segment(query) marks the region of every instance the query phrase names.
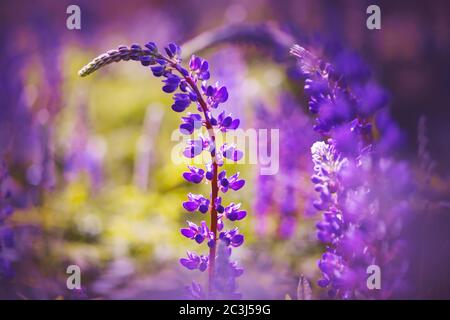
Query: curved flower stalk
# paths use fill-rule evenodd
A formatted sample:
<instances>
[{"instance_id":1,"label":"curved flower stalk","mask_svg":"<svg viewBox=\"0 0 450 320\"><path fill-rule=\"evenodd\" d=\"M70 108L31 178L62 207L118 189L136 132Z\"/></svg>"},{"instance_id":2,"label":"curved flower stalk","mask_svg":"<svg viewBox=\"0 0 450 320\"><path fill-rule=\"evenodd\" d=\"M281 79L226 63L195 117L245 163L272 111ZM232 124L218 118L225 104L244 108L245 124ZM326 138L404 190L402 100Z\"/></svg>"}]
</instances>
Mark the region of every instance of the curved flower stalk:
<instances>
[{"instance_id":1,"label":"curved flower stalk","mask_svg":"<svg viewBox=\"0 0 450 320\"><path fill-rule=\"evenodd\" d=\"M211 48L219 47L222 44L230 44L236 47L247 49L256 49L255 52L260 54L262 57L271 59L275 63L282 66L291 81L299 82L301 78L295 64L288 51L296 39L302 39L306 41L306 37L302 34L292 32L271 23L264 23L262 24L239 24L226 26L204 32L186 42L182 45L184 49L183 57L188 57L193 53L200 53Z\"/></svg>"},{"instance_id":2,"label":"curved flower stalk","mask_svg":"<svg viewBox=\"0 0 450 320\"><path fill-rule=\"evenodd\" d=\"M201 34L183 44L183 47L187 57L194 52L199 52L223 43L229 43L256 46L263 49L274 57L278 61L285 61L289 59L288 51L294 40L293 36L275 27L271 24L259 24L255 25L249 24L242 24L223 27L208 31Z\"/></svg>"},{"instance_id":3,"label":"curved flower stalk","mask_svg":"<svg viewBox=\"0 0 450 320\"><path fill-rule=\"evenodd\" d=\"M398 295L405 288L404 277L408 266L404 254L407 248L402 240L402 229L409 207L408 196L410 192L409 169L404 163L394 161L385 151L384 145L394 142L391 133L396 131L382 110L386 101L386 95L377 85L367 79L352 83L357 90L351 91L345 78L338 73L333 66L317 58L310 52L299 46L294 46L290 52L298 58L300 69L305 77L305 91L309 98L309 110L317 116L315 128L326 140L314 143L311 149L315 174L311 177L319 197L314 203L314 207L323 214L322 219L317 225L317 238L328 246L318 263L323 278L318 281L319 286L328 288L329 296L347 299L376 297L386 298ZM383 287L379 290L369 290L366 281L368 277L367 268L371 265L379 266L383 275ZM386 134L378 139L377 131ZM392 177L396 177L396 181L392 181Z\"/></svg>"},{"instance_id":4,"label":"curved flower stalk","mask_svg":"<svg viewBox=\"0 0 450 320\"><path fill-rule=\"evenodd\" d=\"M189 112L183 117L179 128L181 133L189 135L204 126L208 133L207 137L200 134L197 139L189 139L183 153L187 158L193 158L205 151L210 155L210 160L203 169L188 165L188 171L183 174L184 179L191 183L197 184L203 181L209 182L211 189L210 195L206 197L200 194L189 193L187 201L183 202L183 207L190 212L209 213L210 217L209 227L205 220L199 225L188 221L188 227L180 229L182 235L200 244L205 243L209 249L209 255L202 255L192 252L187 252L187 257L180 259L181 265L191 270L197 269L202 272L208 270L208 286L205 291L198 283L193 283L189 290L195 298L217 298L223 293L224 287L219 280L222 275L221 267L215 265L221 258L217 256L217 246L220 241L226 248L226 253L231 254L232 247L239 247L244 241L244 236L240 234L237 228L230 230L224 230L224 220L235 221L243 219L246 215L246 211L241 209L240 204L231 203L223 206L220 193L225 193L230 190L237 191L244 186L245 180L239 178L239 173L229 175L225 170L219 171L225 159L236 161L240 160L244 154L233 145L225 143L217 149L216 142L216 135L218 131L224 132L237 129L241 121L224 111L216 112L220 105L228 100L228 93L227 88L216 83L212 86L206 82L210 79L209 65L207 61L194 55L191 58L187 69L181 65L181 49L174 42L164 48L165 54L161 53L153 42L149 42L143 48L135 43L131 47L119 46L117 50L111 50L95 59L79 71L79 75L83 77L112 62L133 60L140 61L143 66L149 66L154 76L163 78L163 84L162 90L167 93L173 93L174 104L170 107L177 113L184 112L192 103L196 105L197 112ZM236 272L236 277L243 272ZM231 287L227 286L227 292Z\"/></svg>"}]
</instances>

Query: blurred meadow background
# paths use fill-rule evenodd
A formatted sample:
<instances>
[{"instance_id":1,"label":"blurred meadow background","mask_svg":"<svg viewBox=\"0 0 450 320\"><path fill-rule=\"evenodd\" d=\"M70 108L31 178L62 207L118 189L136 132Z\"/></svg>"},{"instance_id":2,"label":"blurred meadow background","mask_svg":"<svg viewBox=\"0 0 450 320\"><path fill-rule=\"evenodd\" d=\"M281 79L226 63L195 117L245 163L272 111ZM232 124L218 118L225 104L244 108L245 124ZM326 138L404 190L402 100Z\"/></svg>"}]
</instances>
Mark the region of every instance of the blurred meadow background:
<instances>
[{"instance_id":1,"label":"blurred meadow background","mask_svg":"<svg viewBox=\"0 0 450 320\"><path fill-rule=\"evenodd\" d=\"M405 237L413 249L408 251L407 290L391 297L410 298L450 298L450 235L450 200L448 135L450 29L448 1L378 1L382 11L382 30L369 31L365 26L367 1L280 1L262 0L240 1L44 1L8 1L0 4L1 73L0 102L0 161L9 175L2 183L1 230L8 235L0 247L0 298L12 299L170 299L183 297L184 287L194 279L202 281L206 275L187 271L179 265L178 259L195 246L180 235L179 230L191 216L181 206L188 192L207 194L207 185L191 186L181 177L186 167L171 161L171 151L177 142L171 140L172 132L179 126L179 116L170 110L171 98L160 91L161 83L136 62L113 64L82 80L77 74L78 70L98 55L121 44L155 42L162 46L174 41L181 46L187 62L193 52L208 59L213 79L227 86L230 96L225 108L241 119L241 128L280 129L280 172L274 176L261 176L259 165L249 164L230 165L230 169L240 172L247 182L241 192L227 196L230 201L241 202L249 215L239 226L247 242L233 253L246 272L238 281L244 299L284 299L287 293L294 298L300 274L310 281L314 299L327 298L326 291L315 284L321 275L316 263L325 248L316 238L315 225L321 216L313 210L314 190L310 178L313 173L310 146L321 137L312 129L313 118L308 109L301 77L288 50L294 43L313 48L328 61L339 64L349 72L361 61L370 66L372 74L389 94L389 113L398 127L399 146L390 151L392 156L407 162L414 178L413 209L409 212L410 222L405 228ZM66 288L66 267L73 264L79 265L82 272L82 290L73 292ZM71 3L81 7L81 30L68 30L66 9Z\"/></svg>"}]
</instances>

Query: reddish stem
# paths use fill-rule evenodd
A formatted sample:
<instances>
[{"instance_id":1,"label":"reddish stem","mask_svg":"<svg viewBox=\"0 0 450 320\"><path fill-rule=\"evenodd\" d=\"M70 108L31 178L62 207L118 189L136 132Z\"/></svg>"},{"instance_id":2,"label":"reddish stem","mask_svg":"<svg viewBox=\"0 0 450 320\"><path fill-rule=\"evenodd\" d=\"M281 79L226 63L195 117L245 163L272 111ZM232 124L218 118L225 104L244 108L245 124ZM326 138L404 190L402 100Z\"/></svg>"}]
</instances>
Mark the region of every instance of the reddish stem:
<instances>
[{"instance_id":1,"label":"reddish stem","mask_svg":"<svg viewBox=\"0 0 450 320\"><path fill-rule=\"evenodd\" d=\"M218 195L218 186L217 179L218 181L217 175L218 176L217 164L214 160L213 164L213 168L212 191L211 210L210 214L211 218L211 223L210 230L212 231L214 240L212 247L210 247L209 258L209 269L208 271L209 275L208 288L208 292L211 293L212 285L214 281L215 263L216 250L217 230L217 212L215 206L215 201Z\"/></svg>"},{"instance_id":2,"label":"reddish stem","mask_svg":"<svg viewBox=\"0 0 450 320\"><path fill-rule=\"evenodd\" d=\"M211 181L211 185L212 193L211 191L210 213L211 221L210 226L210 230L213 234L213 238L214 240L209 252L208 277L208 297L211 293L212 289L212 285L214 281L215 271L216 243L217 237L217 222L218 216L217 211L215 205L219 190L218 185L218 167L215 155L216 151L215 140L215 133L213 128L207 115L208 107L194 80L189 76L184 76L184 78L192 89L193 89L198 98L198 101L203 111L205 120L205 125L208 131L209 136L214 149L213 153L211 153L212 163L212 169L213 177Z\"/></svg>"}]
</instances>

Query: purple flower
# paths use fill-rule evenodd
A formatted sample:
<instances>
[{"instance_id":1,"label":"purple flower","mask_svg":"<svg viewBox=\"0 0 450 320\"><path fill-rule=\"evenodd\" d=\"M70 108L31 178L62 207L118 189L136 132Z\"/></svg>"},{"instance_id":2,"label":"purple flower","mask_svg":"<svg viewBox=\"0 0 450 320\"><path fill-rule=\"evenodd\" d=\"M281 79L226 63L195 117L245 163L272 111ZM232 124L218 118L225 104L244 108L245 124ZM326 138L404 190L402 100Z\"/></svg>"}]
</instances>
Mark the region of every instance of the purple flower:
<instances>
[{"instance_id":1,"label":"purple flower","mask_svg":"<svg viewBox=\"0 0 450 320\"><path fill-rule=\"evenodd\" d=\"M241 204L239 203L237 204L231 203L229 206L225 207L224 212L225 216L231 221L242 220L246 215L247 214L245 210L240 210Z\"/></svg>"},{"instance_id":2,"label":"purple flower","mask_svg":"<svg viewBox=\"0 0 450 320\"><path fill-rule=\"evenodd\" d=\"M190 105L191 101L191 100L188 94L181 93L177 93L173 95L174 104L172 105L172 109L176 112L182 112ZM175 87L174 91L176 89Z\"/></svg>"},{"instance_id":3,"label":"purple flower","mask_svg":"<svg viewBox=\"0 0 450 320\"><path fill-rule=\"evenodd\" d=\"M328 144L321 141L314 143L311 150L314 166L315 175L313 175L311 179L315 186L314 190L320 194L319 200L314 201L314 205L317 210L322 210L327 207L328 203L333 202L334 196L339 186L339 181L338 179L341 172L348 162L347 159L341 159L340 155L336 152L332 139Z\"/></svg>"},{"instance_id":4,"label":"purple flower","mask_svg":"<svg viewBox=\"0 0 450 320\"><path fill-rule=\"evenodd\" d=\"M183 134L189 135L193 133L195 129L197 129L201 128L202 124L202 118L200 114L196 114L188 113L186 117L182 117L182 123L179 128L180 128L180 132Z\"/></svg>"},{"instance_id":5,"label":"purple flower","mask_svg":"<svg viewBox=\"0 0 450 320\"><path fill-rule=\"evenodd\" d=\"M209 69L209 65L207 61L197 56L193 55L192 56L189 65L189 69L192 71L192 75L197 78L201 80L208 80L210 77Z\"/></svg>"},{"instance_id":6,"label":"purple flower","mask_svg":"<svg viewBox=\"0 0 450 320\"><path fill-rule=\"evenodd\" d=\"M345 226L342 214L337 208L333 207L326 211L323 215L323 220L317 223L316 227L318 231L317 233L317 237L321 242L326 243L332 243L335 239L339 239L343 233Z\"/></svg>"},{"instance_id":7,"label":"purple flower","mask_svg":"<svg viewBox=\"0 0 450 320\"><path fill-rule=\"evenodd\" d=\"M200 256L193 252L187 251L187 258L181 258L180 260L180 264L190 270L198 269L202 272L206 270L208 265L208 257L203 255L200 255Z\"/></svg>"},{"instance_id":8,"label":"purple flower","mask_svg":"<svg viewBox=\"0 0 450 320\"><path fill-rule=\"evenodd\" d=\"M137 44L132 44L130 47L130 53L129 58L132 60L136 61L140 60L140 58L142 50L141 46Z\"/></svg>"},{"instance_id":9,"label":"purple flower","mask_svg":"<svg viewBox=\"0 0 450 320\"><path fill-rule=\"evenodd\" d=\"M213 178L213 165L211 161L210 161L208 162L207 162L205 166L206 168L206 174L205 176L207 180L211 181Z\"/></svg>"},{"instance_id":10,"label":"purple flower","mask_svg":"<svg viewBox=\"0 0 450 320\"><path fill-rule=\"evenodd\" d=\"M212 93L210 96L215 103L223 103L227 101L228 99L228 92L225 86L221 86L223 87L216 87L213 94L211 90L207 91L208 92ZM208 88L212 88L210 85Z\"/></svg>"},{"instance_id":11,"label":"purple flower","mask_svg":"<svg viewBox=\"0 0 450 320\"><path fill-rule=\"evenodd\" d=\"M218 213L220 214L224 212L224 206L223 208L221 201L222 203L222 198L220 197L218 197L215 202L215 207Z\"/></svg>"},{"instance_id":12,"label":"purple flower","mask_svg":"<svg viewBox=\"0 0 450 320\"><path fill-rule=\"evenodd\" d=\"M158 49L155 43L153 42L147 42L145 45L145 47L149 49L152 53L157 53L158 51Z\"/></svg>"},{"instance_id":13,"label":"purple flower","mask_svg":"<svg viewBox=\"0 0 450 320\"><path fill-rule=\"evenodd\" d=\"M206 86L202 85L202 89L204 93L208 98L207 99L208 104L213 108L217 108L220 103L225 103L228 99L228 92L226 87L224 86L219 87L219 85L217 82L214 86L210 85Z\"/></svg>"},{"instance_id":14,"label":"purple flower","mask_svg":"<svg viewBox=\"0 0 450 320\"><path fill-rule=\"evenodd\" d=\"M175 58L179 62L181 61L180 56L181 58L181 48L177 45L174 43L170 43L169 45L164 48L167 54L170 58Z\"/></svg>"},{"instance_id":15,"label":"purple flower","mask_svg":"<svg viewBox=\"0 0 450 320\"><path fill-rule=\"evenodd\" d=\"M224 227L223 218L222 220L222 215L219 214L218 216L217 225L217 229L218 231L222 231Z\"/></svg>"},{"instance_id":16,"label":"purple flower","mask_svg":"<svg viewBox=\"0 0 450 320\"><path fill-rule=\"evenodd\" d=\"M240 119L233 119L231 116L231 112L229 115L225 116L225 111L222 111L218 116L218 120L217 118L219 129L223 132L225 132L229 130L234 130L238 128L240 123Z\"/></svg>"},{"instance_id":17,"label":"purple flower","mask_svg":"<svg viewBox=\"0 0 450 320\"><path fill-rule=\"evenodd\" d=\"M153 65L157 62L150 56L141 56L140 58L141 64L144 66L148 66Z\"/></svg>"},{"instance_id":18,"label":"purple flower","mask_svg":"<svg viewBox=\"0 0 450 320\"><path fill-rule=\"evenodd\" d=\"M192 89L186 79L182 79L180 83L179 87L181 91L188 94L191 101L194 102L198 101L198 97L197 94L194 89ZM200 107L199 111L202 111Z\"/></svg>"},{"instance_id":19,"label":"purple flower","mask_svg":"<svg viewBox=\"0 0 450 320\"><path fill-rule=\"evenodd\" d=\"M325 133L345 122L350 121L358 116L358 105L356 97L349 92L344 79L336 73L332 65L326 63L315 57L307 50L297 45L291 49L291 53L298 58L300 69L306 77L304 89L305 93L309 96L309 108L312 113L317 115L316 120L315 130L321 133Z\"/></svg>"},{"instance_id":20,"label":"purple flower","mask_svg":"<svg viewBox=\"0 0 450 320\"><path fill-rule=\"evenodd\" d=\"M315 184L314 189L319 195L313 206L322 213L322 220L317 223L317 238L328 247L317 264L323 276L318 282L319 286L328 288L329 296L347 299L356 298L371 298L375 293L369 290L366 285L367 275L366 270L369 265L376 264L383 270L384 287L381 293L377 293L377 297L388 298L397 290L402 290L402 284L407 268L391 261L399 261L404 251L404 242L399 236L404 216L408 209L409 190L406 188L409 174L403 165L397 163L389 156L384 154L384 143L391 138L376 121L377 130L381 137L378 142L372 132L374 113L386 104L387 98L383 90L368 79L369 75L357 59L344 59L344 65L352 65L348 77L352 87L348 85L347 79L337 73L332 66L315 57L308 51L298 46L294 46L291 53L298 57L299 66L306 78L304 91L309 97L310 110L317 115L315 129L328 138L327 142L316 142L311 149L315 173L311 180ZM376 115L377 120L383 117L383 111Z\"/></svg>"},{"instance_id":21,"label":"purple flower","mask_svg":"<svg viewBox=\"0 0 450 320\"><path fill-rule=\"evenodd\" d=\"M221 147L220 149L221 153L223 156L224 157L234 161L239 161L243 156L243 152L237 149L236 150L236 145L232 144L224 143Z\"/></svg>"},{"instance_id":22,"label":"purple flower","mask_svg":"<svg viewBox=\"0 0 450 320\"><path fill-rule=\"evenodd\" d=\"M329 286L330 282L337 277L334 275L339 275L343 273L345 266L344 268L343 262L341 257L335 254L329 252L325 252L322 256L318 263L319 268L323 273L323 278L318 281L318 285L321 287L325 287Z\"/></svg>"},{"instance_id":23,"label":"purple flower","mask_svg":"<svg viewBox=\"0 0 450 320\"><path fill-rule=\"evenodd\" d=\"M200 183L203 179L205 172L203 169L197 168L193 166L188 166L190 172L185 172L183 173L183 177L188 181L196 184Z\"/></svg>"},{"instance_id":24,"label":"purple flower","mask_svg":"<svg viewBox=\"0 0 450 320\"><path fill-rule=\"evenodd\" d=\"M227 179L226 175L226 171L224 170L219 173L218 178L218 179L220 183L220 188L223 193L227 192L229 188L235 191L236 191L242 188L245 184L245 180L241 179L239 179L239 172L238 172Z\"/></svg>"},{"instance_id":25,"label":"purple flower","mask_svg":"<svg viewBox=\"0 0 450 320\"><path fill-rule=\"evenodd\" d=\"M371 292L362 284L366 278L366 267L376 261L387 274L397 274L395 281L390 281L392 288L396 287L405 272L391 264L384 264L383 259L391 255L382 248L386 245L395 247L399 243L397 239L398 231L389 221L396 220L401 221L402 217L401 212L405 210L398 211L394 209L407 196L399 180L392 182L390 177L395 176L407 177L408 173L396 174L387 172L382 169L385 159L381 158L378 162L373 162L371 147L360 147L354 159L341 157L331 139L327 148L329 154L321 159L322 165L317 157L314 158L315 168L319 168L316 180L320 180L315 189L320 193L323 213L323 220L317 224L318 239L330 246L319 262L319 266L323 274L323 279L318 283L323 285L328 283L329 295L344 298L354 298L356 294L370 296ZM393 198L392 202L384 194L391 193ZM388 230L396 230L390 234ZM396 188L403 191L397 192Z\"/></svg>"},{"instance_id":26,"label":"purple flower","mask_svg":"<svg viewBox=\"0 0 450 320\"><path fill-rule=\"evenodd\" d=\"M185 148L183 152L184 155L188 158L193 158L198 155L204 150L209 148L211 145L209 139L205 138L201 135L199 135L199 139L189 139Z\"/></svg>"},{"instance_id":27,"label":"purple flower","mask_svg":"<svg viewBox=\"0 0 450 320\"><path fill-rule=\"evenodd\" d=\"M194 240L199 244L200 244L206 239L210 239L211 235L205 221L201 221L201 226L198 226L194 223L187 221L189 228L184 228L180 229L181 234L186 237Z\"/></svg>"},{"instance_id":28,"label":"purple flower","mask_svg":"<svg viewBox=\"0 0 450 320\"><path fill-rule=\"evenodd\" d=\"M238 228L234 228L234 229L227 231L221 232L219 236L219 239L223 241L227 246L238 247L243 244L244 240L244 236L238 233Z\"/></svg>"},{"instance_id":29,"label":"purple flower","mask_svg":"<svg viewBox=\"0 0 450 320\"><path fill-rule=\"evenodd\" d=\"M166 73L168 74L163 75L167 78L164 80L163 81L165 84L162 89L163 91L167 93L171 93L175 91L178 87L180 83L181 80L180 77L171 73ZM176 110L175 110L173 106L172 105L172 109L174 109L174 111L181 112ZM177 102L177 101L174 97L175 102Z\"/></svg>"},{"instance_id":30,"label":"purple flower","mask_svg":"<svg viewBox=\"0 0 450 320\"><path fill-rule=\"evenodd\" d=\"M210 200L199 194L195 194L189 193L188 196L188 201L183 202L183 207L188 211L192 212L198 210L202 213L206 213L208 210L210 202Z\"/></svg>"},{"instance_id":31,"label":"purple flower","mask_svg":"<svg viewBox=\"0 0 450 320\"><path fill-rule=\"evenodd\" d=\"M158 65L160 66L155 66L151 67L151 70L154 76L156 77L160 77L164 74L166 70L166 66L164 65Z\"/></svg>"}]
</instances>

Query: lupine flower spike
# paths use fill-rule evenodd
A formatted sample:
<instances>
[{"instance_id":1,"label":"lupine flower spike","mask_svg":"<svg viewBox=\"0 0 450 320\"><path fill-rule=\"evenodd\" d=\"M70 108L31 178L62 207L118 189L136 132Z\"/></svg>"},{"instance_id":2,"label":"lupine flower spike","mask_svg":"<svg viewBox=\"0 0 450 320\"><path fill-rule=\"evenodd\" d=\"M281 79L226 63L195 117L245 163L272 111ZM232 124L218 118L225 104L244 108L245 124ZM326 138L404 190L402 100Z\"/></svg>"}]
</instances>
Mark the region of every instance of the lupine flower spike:
<instances>
[{"instance_id":1,"label":"lupine flower spike","mask_svg":"<svg viewBox=\"0 0 450 320\"><path fill-rule=\"evenodd\" d=\"M222 110L215 119L212 111L228 100L227 88L216 83L212 86L206 82L210 79L209 63L205 60L193 54L187 68L181 66L181 48L172 42L164 48L164 53L160 52L154 42L148 42L144 48L134 43L131 47L120 46L101 55L80 70L79 75L83 77L88 75L102 67L115 62L132 60L139 61L144 66L149 67L154 76L163 78L163 92L173 93L173 103L171 107L173 111L181 113L190 108L193 103L197 110L192 110L182 117L179 129L182 134L190 135L202 127L207 128L208 136L199 135L197 139L190 139L182 153L188 158L193 158L205 151L210 154L211 161L203 168L188 165L188 171L183 174L183 178L190 183L198 184L207 180L212 188L209 197L198 194L189 193L188 198L182 205L189 212L209 213L210 219L209 227L204 220L200 225L187 221L188 227L181 229L181 234L199 244L206 243L209 249L209 255L202 255L192 252L187 252L187 257L180 259L181 265L191 270L197 269L202 272L208 270L208 286L206 291L200 284L193 282L188 290L194 298L218 298L225 294L233 296L231 291L236 289L233 279L242 274L242 269L237 267L236 263L227 261L232 249L243 244L244 238L237 228L225 231L223 220L227 219L231 221L242 220L246 215L246 211L240 209L240 204L232 203L224 207L219 192L225 193L229 190L237 191L244 186L245 180L239 178L239 173L227 176L225 170L219 171L225 158L238 162L244 154L234 146L226 143L218 148L215 144L217 130L224 132L238 128L240 120ZM217 268L230 270L230 278L224 286L223 274L216 276L216 259L219 259ZM216 253L219 241L224 248L220 254Z\"/></svg>"},{"instance_id":2,"label":"lupine flower spike","mask_svg":"<svg viewBox=\"0 0 450 320\"><path fill-rule=\"evenodd\" d=\"M322 278L318 281L318 285L328 289L329 296L347 299L373 297L377 294L382 298L388 298L392 292L402 290L402 284L407 266L402 256L405 251L404 242L399 236L405 215L408 211L408 171L402 163L397 163L387 155L383 154L384 141L375 139L372 126L386 100L384 92L372 82L368 81L353 83L352 89L357 88L358 95L351 92L347 80L341 75L337 73L332 65L317 58L309 51L297 45L291 49L291 53L298 58L299 66L306 79L304 89L309 99L309 109L316 117L315 130L322 134L325 139L314 143L311 149L314 171L312 178L318 197L313 206L322 214L322 219L317 225L317 238L328 247L317 264L322 273ZM366 269L372 265L378 266L383 272L383 291L377 292L369 289L366 282L367 276ZM377 129L386 131L386 126ZM392 177L403 177L400 179L392 179Z\"/></svg>"}]
</instances>

